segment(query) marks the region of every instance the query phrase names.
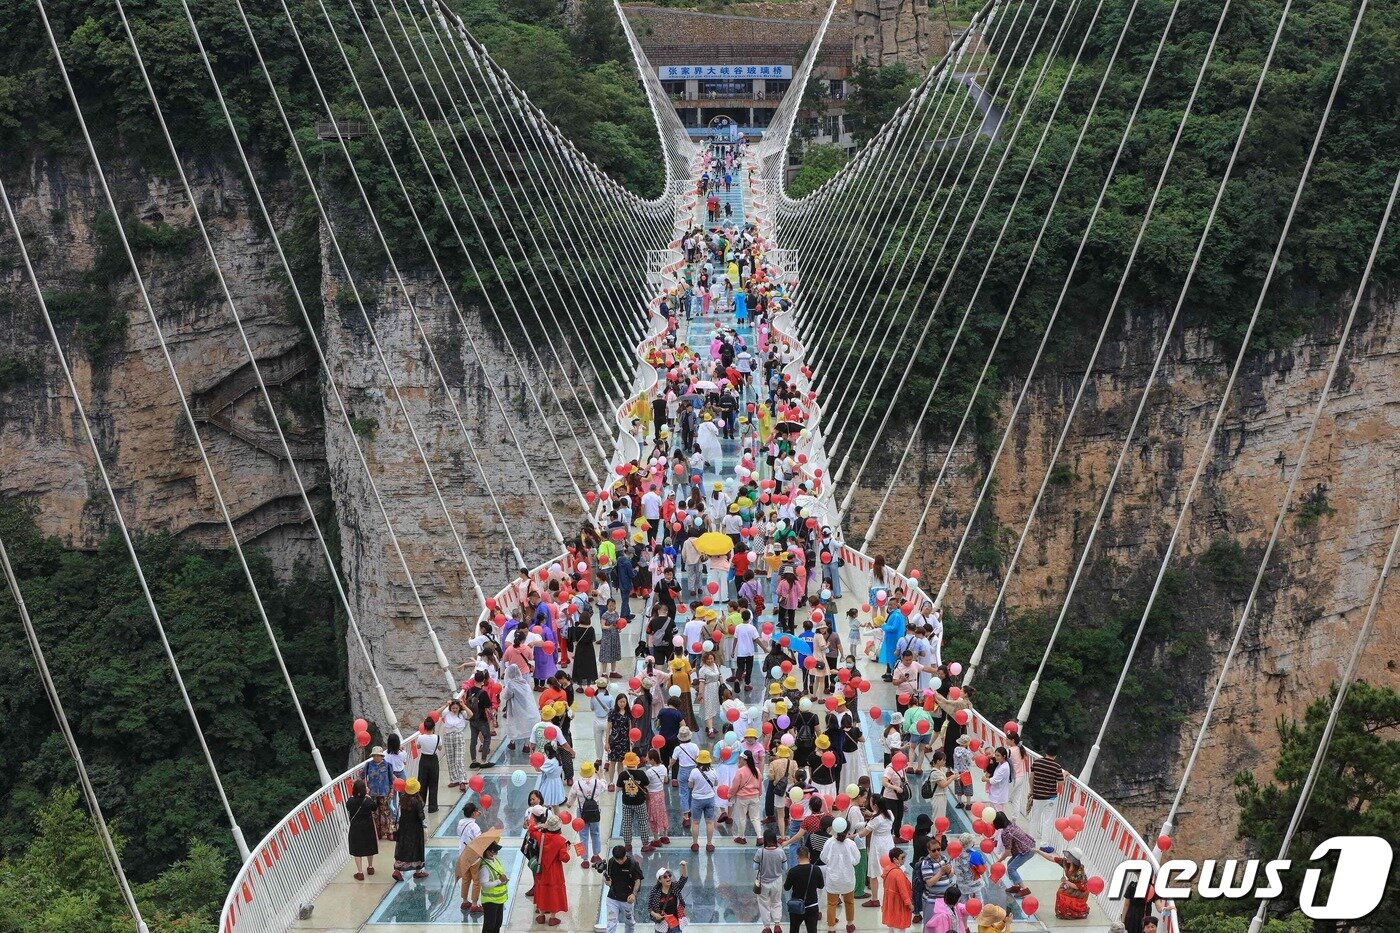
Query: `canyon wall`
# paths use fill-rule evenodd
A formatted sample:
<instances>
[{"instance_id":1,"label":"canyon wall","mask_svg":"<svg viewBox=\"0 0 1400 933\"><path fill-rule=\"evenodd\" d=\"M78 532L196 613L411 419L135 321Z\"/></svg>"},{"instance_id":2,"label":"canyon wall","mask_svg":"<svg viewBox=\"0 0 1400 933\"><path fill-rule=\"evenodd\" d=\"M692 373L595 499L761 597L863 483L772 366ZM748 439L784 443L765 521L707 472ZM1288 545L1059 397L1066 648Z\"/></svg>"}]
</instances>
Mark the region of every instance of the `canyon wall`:
<instances>
[{"instance_id":1,"label":"canyon wall","mask_svg":"<svg viewBox=\"0 0 1400 933\"><path fill-rule=\"evenodd\" d=\"M1231 670L1178 821L1178 837L1187 857L1235 851L1233 774L1245 770L1266 778L1276 756L1278 719L1301 718L1308 704L1326 692L1346 662L1400 512L1400 333L1394 302L1386 298L1366 309L1349 342L1262 592ZM1134 665L1167 681L1169 711L1161 722L1147 722L1138 698L1125 695L1110 726L1094 783L1140 825L1154 827L1164 819L1275 518L1335 348L1339 323L1334 321L1281 351L1254 354L1241 374L1172 563L1184 574L1174 595L1179 620L1167 630L1151 625ZM1233 360L1197 330L1174 338L1075 598L1091 621L1140 605L1173 528ZM980 679L991 679L1025 629L1016 622L1022 612L1058 611L1149 372L1163 322L1155 318L1131 320L1097 365L1007 593L1013 621L1000 614ZM991 506L985 507L948 592L950 617L981 629L1084 371L1079 368L1036 378L997 470ZM941 583L1021 383L1002 384L999 421L984 436L959 443L911 562L933 591ZM946 453L951 433L919 443L891 502L914 501L915 507L887 507L871 551L899 560ZM1400 685L1400 592L1392 584L1383 601L1360 675L1377 684ZM1242 549L1233 585L1221 586L1203 569L1222 540ZM862 488L851 510L846 533L858 543L880 494ZM1107 692L1079 697L1096 728L1107 705ZM897 456L875 461L868 484L883 489ZM1084 735L1066 764L1076 769L1093 737ZM1015 706L985 711L994 718L1015 716ZM1035 746L1034 713L1027 734Z\"/></svg>"},{"instance_id":2,"label":"canyon wall","mask_svg":"<svg viewBox=\"0 0 1400 933\"><path fill-rule=\"evenodd\" d=\"M331 372L323 373L272 246L240 176L216 165L192 168L192 184L299 471L333 547L338 543L346 589L390 698L408 726L446 690L421 617L354 446L358 441L390 515L425 607L451 661L460 660L481 606L357 306L338 298L344 288L327 267L320 284L327 301L319 332ZM126 519L135 530L183 536L214 547L228 547L228 535L156 338L93 174L81 162L36 162L23 179L6 179L35 265ZM326 566L287 460L178 181L120 163L106 167L137 247L139 265L242 544L267 556L285 576L302 560L318 573ZM0 239L0 425L0 494L27 505L40 529L76 549L94 549L116 525L16 246L6 225ZM485 378L489 373L566 535L581 513L568 474L588 479L548 392L590 384L580 373L534 364L528 346L513 338L570 464L566 468L533 406L499 329L478 307L463 312L482 359L478 361L438 281L410 274L408 287L523 556L532 565L558 549ZM358 270L370 315L475 573L488 595L512 579L516 563L402 295L385 270ZM376 721L380 708L353 635L349 645L352 709ZM355 429L347 428L325 385L329 374L341 391ZM286 191L264 191L272 205L295 202ZM285 241L293 220L278 216Z\"/></svg>"}]
</instances>

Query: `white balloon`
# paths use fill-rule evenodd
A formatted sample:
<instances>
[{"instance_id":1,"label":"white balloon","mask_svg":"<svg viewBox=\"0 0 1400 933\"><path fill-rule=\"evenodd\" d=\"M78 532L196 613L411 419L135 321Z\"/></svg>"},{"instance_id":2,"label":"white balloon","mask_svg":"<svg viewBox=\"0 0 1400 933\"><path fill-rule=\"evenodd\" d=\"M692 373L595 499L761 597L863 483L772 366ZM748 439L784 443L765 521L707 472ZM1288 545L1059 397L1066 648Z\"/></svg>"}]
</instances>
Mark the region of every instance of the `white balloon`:
<instances>
[{"instance_id":1,"label":"white balloon","mask_svg":"<svg viewBox=\"0 0 1400 933\"><path fill-rule=\"evenodd\" d=\"M671 698L679 698L681 695L681 687L673 685L668 690L668 696Z\"/></svg>"},{"instance_id":2,"label":"white balloon","mask_svg":"<svg viewBox=\"0 0 1400 933\"><path fill-rule=\"evenodd\" d=\"M806 712L810 711L812 704L811 699L805 696L800 699L799 708L802 712Z\"/></svg>"},{"instance_id":3,"label":"white balloon","mask_svg":"<svg viewBox=\"0 0 1400 933\"><path fill-rule=\"evenodd\" d=\"M930 678L930 688L936 692L941 687L942 683L941 679L935 676Z\"/></svg>"},{"instance_id":4,"label":"white balloon","mask_svg":"<svg viewBox=\"0 0 1400 933\"><path fill-rule=\"evenodd\" d=\"M831 828L834 834L839 834L845 832L849 825L847 821L844 817L837 817L832 821Z\"/></svg>"},{"instance_id":5,"label":"white balloon","mask_svg":"<svg viewBox=\"0 0 1400 933\"><path fill-rule=\"evenodd\" d=\"M714 642L708 639L702 643L702 648L704 652L709 652L714 650Z\"/></svg>"}]
</instances>

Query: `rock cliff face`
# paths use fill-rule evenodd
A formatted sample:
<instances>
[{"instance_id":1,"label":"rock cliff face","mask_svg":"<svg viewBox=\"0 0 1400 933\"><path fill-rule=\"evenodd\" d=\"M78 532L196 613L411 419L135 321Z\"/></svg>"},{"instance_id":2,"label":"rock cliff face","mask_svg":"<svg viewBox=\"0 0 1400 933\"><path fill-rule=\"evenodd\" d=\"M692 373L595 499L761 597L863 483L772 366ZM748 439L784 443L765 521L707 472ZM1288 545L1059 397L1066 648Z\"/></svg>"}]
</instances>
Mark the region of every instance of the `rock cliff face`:
<instances>
[{"instance_id":1,"label":"rock cliff face","mask_svg":"<svg viewBox=\"0 0 1400 933\"><path fill-rule=\"evenodd\" d=\"M321 285L327 298L320 336L332 372L322 372L273 250L238 175L206 165L193 174L201 208L303 480L314 495L327 535L339 532L342 568L349 595L392 703L410 720L445 690L425 628L354 446L358 440L390 514L420 595L450 659L459 660L480 605L357 307L336 300L342 285L328 270ZM79 163L40 162L24 180L7 179L37 270L127 519L135 529L189 536L212 546L228 546L228 537L136 284L116 243L95 178ZM222 298L178 181L147 173L138 166L114 164L107 167L138 244L139 263L242 544L264 551L284 573L303 560L316 569L325 563L227 304ZM7 224L0 238L0 457L0 494L27 502L42 530L77 548L94 548L113 528L111 510ZM567 472L541 425L499 331L474 307L464 312L483 359L477 361L438 283L413 277L408 286L521 550L531 565L556 551L554 537L485 380L490 373L565 533L580 513ZM487 594L506 584L516 568L493 509L403 298L385 275L367 277L368 310L476 575ZM577 453L550 400L547 383L587 385L577 374L548 368L530 377L566 452ZM353 711L378 720L380 709L356 644L349 651ZM327 376L339 386L357 430L353 434L329 400ZM268 191L271 204L294 201Z\"/></svg>"},{"instance_id":2,"label":"rock cliff face","mask_svg":"<svg viewBox=\"0 0 1400 933\"><path fill-rule=\"evenodd\" d=\"M128 519L138 529L191 535L216 546L228 544L226 531L147 312L114 234L95 176L81 163L38 162L12 191L38 274ZM285 453L277 441L229 309L222 299L202 244L193 236L192 211L178 182L120 163L107 166L118 199L138 235L138 261L240 538L265 548L284 569L309 552L304 510ZM0 355L11 375L0 386L0 493L30 500L40 528L76 548L93 548L111 529L111 511L27 277L4 224L0 321L6 339ZM192 179L253 348L267 372L303 480L316 491L324 482L318 406L304 404L313 387L301 349L303 333L286 314L286 288L270 244L251 219L246 190L221 167L199 166Z\"/></svg>"},{"instance_id":3,"label":"rock cliff face","mask_svg":"<svg viewBox=\"0 0 1400 933\"><path fill-rule=\"evenodd\" d=\"M1264 777L1274 763L1277 720L1301 717L1308 703L1325 693L1345 663L1400 511L1400 332L1394 303L1382 302L1354 332L1298 487L1299 491L1197 765L1177 827L1186 856L1212 857L1234 849L1234 805L1232 777L1243 769ZM1336 328L1329 325L1283 351L1256 355L1241 376L1173 563L1185 573L1177 631L1150 631L1135 664L1170 680L1177 705L1163 725L1134 717L1135 698L1125 698L1112 722L1094 783L1140 825L1157 826L1166 814L1268 536L1336 344ZM1093 619L1112 612L1151 581L1179 510L1232 361L1197 331L1175 340L1099 536L1098 555L1076 596ZM1095 373L1007 595L1013 611L1059 608L1150 367L1161 322L1133 320ZM973 539L993 542L961 561L947 603L953 617L981 628L1079 382L1081 369L1038 378L999 465L992 508ZM942 581L989 459L973 438L959 447L910 567L921 568L932 589ZM872 550L899 559L947 449L945 436L919 446L892 501L914 501L918 507L887 509ZM1388 588L1361 675L1376 684L1397 684L1396 658L1400 656L1400 591ZM1200 569L1213 541L1240 545L1242 584L1220 588ZM1025 636L998 617L985 671L1007 655L1006 641ZM853 507L847 535L863 530L879 496L862 490ZM993 451L1020 384L1002 385L1002 419L980 445ZM1107 694L1081 697L1096 727L1107 704ZM1086 736L1068 764L1076 767L1093 736Z\"/></svg>"},{"instance_id":4,"label":"rock cliff face","mask_svg":"<svg viewBox=\"0 0 1400 933\"><path fill-rule=\"evenodd\" d=\"M934 50L935 41L928 3L924 0L853 0L854 23L853 54L856 60L864 60L877 67L898 63L905 64L916 73L923 73Z\"/></svg>"}]
</instances>

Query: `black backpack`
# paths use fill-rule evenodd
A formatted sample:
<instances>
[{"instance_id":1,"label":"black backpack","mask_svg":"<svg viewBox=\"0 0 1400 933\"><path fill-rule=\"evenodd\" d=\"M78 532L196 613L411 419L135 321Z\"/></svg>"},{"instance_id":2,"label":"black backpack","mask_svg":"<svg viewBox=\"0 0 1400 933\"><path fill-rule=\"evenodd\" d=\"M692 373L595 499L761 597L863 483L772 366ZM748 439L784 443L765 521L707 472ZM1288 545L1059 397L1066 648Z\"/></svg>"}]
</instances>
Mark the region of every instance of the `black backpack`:
<instances>
[{"instance_id":1,"label":"black backpack","mask_svg":"<svg viewBox=\"0 0 1400 933\"><path fill-rule=\"evenodd\" d=\"M587 823L595 823L600 821L601 815L600 807L595 798L597 783L595 778L594 792L582 801L580 816Z\"/></svg>"}]
</instances>

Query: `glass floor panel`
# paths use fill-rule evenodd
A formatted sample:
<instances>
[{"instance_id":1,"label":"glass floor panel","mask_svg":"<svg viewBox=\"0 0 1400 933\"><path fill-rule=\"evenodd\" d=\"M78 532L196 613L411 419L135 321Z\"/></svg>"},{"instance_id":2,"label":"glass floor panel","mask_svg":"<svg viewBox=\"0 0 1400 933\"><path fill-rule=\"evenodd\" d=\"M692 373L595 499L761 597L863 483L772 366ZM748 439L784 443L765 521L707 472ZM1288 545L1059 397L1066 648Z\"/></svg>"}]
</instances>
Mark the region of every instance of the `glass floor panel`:
<instances>
[{"instance_id":1,"label":"glass floor panel","mask_svg":"<svg viewBox=\"0 0 1400 933\"><path fill-rule=\"evenodd\" d=\"M482 924L482 915L463 914L460 908L461 890L454 873L457 851L455 847L430 847L426 851L428 878L417 880L407 877L393 886L367 922L371 924L425 924L478 925ZM510 880L510 894L504 914L509 917L523 860L518 850L503 848L501 858Z\"/></svg>"},{"instance_id":2,"label":"glass floor panel","mask_svg":"<svg viewBox=\"0 0 1400 933\"><path fill-rule=\"evenodd\" d=\"M478 815L478 823L482 829L500 828L504 837L521 837L523 833L522 827L526 813L528 795L535 785L533 777L519 788L512 785L508 774L495 774L483 773L484 793L493 798L492 807ZM457 823L461 819L465 803L476 798L476 794L469 790L458 801L433 835L433 839L455 839L457 835Z\"/></svg>"},{"instance_id":3,"label":"glass floor panel","mask_svg":"<svg viewBox=\"0 0 1400 933\"><path fill-rule=\"evenodd\" d=\"M692 924L757 924L759 920L757 902L752 889L754 876L753 861L754 847L719 848L714 854L680 852L673 848L638 856L645 881L638 901L643 904L649 895L658 869L666 866L678 875L680 859L685 858L688 862L690 876L684 892L687 916ZM599 912L599 923L606 921L606 898ZM638 930L648 927L639 921Z\"/></svg>"}]
</instances>

